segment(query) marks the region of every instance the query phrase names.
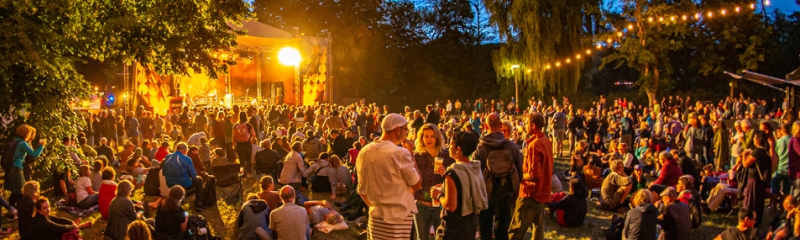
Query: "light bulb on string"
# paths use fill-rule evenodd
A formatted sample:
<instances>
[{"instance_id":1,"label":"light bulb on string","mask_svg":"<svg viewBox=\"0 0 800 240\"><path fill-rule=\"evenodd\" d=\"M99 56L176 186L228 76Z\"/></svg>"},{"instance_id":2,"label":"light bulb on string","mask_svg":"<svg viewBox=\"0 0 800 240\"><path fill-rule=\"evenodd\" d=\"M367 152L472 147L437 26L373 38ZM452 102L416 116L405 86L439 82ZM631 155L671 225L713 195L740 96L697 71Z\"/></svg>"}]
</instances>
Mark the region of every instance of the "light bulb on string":
<instances>
[{"instance_id":1,"label":"light bulb on string","mask_svg":"<svg viewBox=\"0 0 800 240\"><path fill-rule=\"evenodd\" d=\"M682 18L682 20L686 21L687 19L687 15L683 15Z\"/></svg>"},{"instance_id":2,"label":"light bulb on string","mask_svg":"<svg viewBox=\"0 0 800 240\"><path fill-rule=\"evenodd\" d=\"M673 21L674 22L676 18L677 17L673 16L671 18L670 16L670 21Z\"/></svg>"},{"instance_id":3,"label":"light bulb on string","mask_svg":"<svg viewBox=\"0 0 800 240\"><path fill-rule=\"evenodd\" d=\"M607 41L608 44L611 44L613 40L610 38L608 38Z\"/></svg>"},{"instance_id":4,"label":"light bulb on string","mask_svg":"<svg viewBox=\"0 0 800 240\"><path fill-rule=\"evenodd\" d=\"M740 7L738 6L735 7L735 12L739 13L740 11Z\"/></svg>"},{"instance_id":5,"label":"light bulb on string","mask_svg":"<svg viewBox=\"0 0 800 240\"><path fill-rule=\"evenodd\" d=\"M700 13L696 13L694 17L695 19L699 19L701 14Z\"/></svg>"},{"instance_id":6,"label":"light bulb on string","mask_svg":"<svg viewBox=\"0 0 800 240\"><path fill-rule=\"evenodd\" d=\"M623 33L620 31L621 32L617 32L617 36L620 37L622 37Z\"/></svg>"},{"instance_id":7,"label":"light bulb on string","mask_svg":"<svg viewBox=\"0 0 800 240\"><path fill-rule=\"evenodd\" d=\"M765 0L764 3L765 6L770 6L771 3L770 0Z\"/></svg>"},{"instance_id":8,"label":"light bulb on string","mask_svg":"<svg viewBox=\"0 0 800 240\"><path fill-rule=\"evenodd\" d=\"M663 17L659 17L658 21L661 22L663 22L664 18Z\"/></svg>"},{"instance_id":9,"label":"light bulb on string","mask_svg":"<svg viewBox=\"0 0 800 240\"><path fill-rule=\"evenodd\" d=\"M628 24L627 28L629 29L627 30L632 30L633 29L633 25L632 24Z\"/></svg>"},{"instance_id":10,"label":"light bulb on string","mask_svg":"<svg viewBox=\"0 0 800 240\"><path fill-rule=\"evenodd\" d=\"M601 43L600 45L599 43L596 47L597 49L601 49L602 47Z\"/></svg>"},{"instance_id":11,"label":"light bulb on string","mask_svg":"<svg viewBox=\"0 0 800 240\"><path fill-rule=\"evenodd\" d=\"M721 15L726 15L726 10L724 9L721 10Z\"/></svg>"},{"instance_id":12,"label":"light bulb on string","mask_svg":"<svg viewBox=\"0 0 800 240\"><path fill-rule=\"evenodd\" d=\"M752 3L749 5L750 9L755 9L755 4Z\"/></svg>"},{"instance_id":13,"label":"light bulb on string","mask_svg":"<svg viewBox=\"0 0 800 240\"><path fill-rule=\"evenodd\" d=\"M545 68L546 69L551 69L551 65L549 64L547 64Z\"/></svg>"},{"instance_id":14,"label":"light bulb on string","mask_svg":"<svg viewBox=\"0 0 800 240\"><path fill-rule=\"evenodd\" d=\"M568 64L572 61L570 60L572 59L568 58L564 61Z\"/></svg>"},{"instance_id":15,"label":"light bulb on string","mask_svg":"<svg viewBox=\"0 0 800 240\"><path fill-rule=\"evenodd\" d=\"M713 14L713 12L709 11L707 14L708 19L709 18L712 18Z\"/></svg>"},{"instance_id":16,"label":"light bulb on string","mask_svg":"<svg viewBox=\"0 0 800 240\"><path fill-rule=\"evenodd\" d=\"M587 49L586 52L587 55L591 54L591 50L589 49Z\"/></svg>"},{"instance_id":17,"label":"light bulb on string","mask_svg":"<svg viewBox=\"0 0 800 240\"><path fill-rule=\"evenodd\" d=\"M576 59L580 59L581 57L580 53L579 55L578 53L576 56Z\"/></svg>"},{"instance_id":18,"label":"light bulb on string","mask_svg":"<svg viewBox=\"0 0 800 240\"><path fill-rule=\"evenodd\" d=\"M651 17L649 17L648 20L649 22L653 22L653 18Z\"/></svg>"},{"instance_id":19,"label":"light bulb on string","mask_svg":"<svg viewBox=\"0 0 800 240\"><path fill-rule=\"evenodd\" d=\"M560 62L557 62L555 63L556 67L560 67L561 66Z\"/></svg>"}]
</instances>

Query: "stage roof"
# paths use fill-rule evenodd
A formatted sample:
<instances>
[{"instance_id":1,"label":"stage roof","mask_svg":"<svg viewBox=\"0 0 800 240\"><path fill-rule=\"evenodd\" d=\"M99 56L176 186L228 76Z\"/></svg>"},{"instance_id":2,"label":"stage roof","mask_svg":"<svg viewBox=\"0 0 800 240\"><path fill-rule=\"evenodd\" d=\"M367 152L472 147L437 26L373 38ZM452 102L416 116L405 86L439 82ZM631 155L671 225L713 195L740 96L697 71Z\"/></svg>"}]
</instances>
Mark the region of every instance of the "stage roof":
<instances>
[{"instance_id":1,"label":"stage roof","mask_svg":"<svg viewBox=\"0 0 800 240\"><path fill-rule=\"evenodd\" d=\"M229 22L228 26L235 30L247 31L247 34L237 37L238 49L246 51L271 51L279 47L291 44L293 40L293 34L277 28L255 21L243 21L240 26Z\"/></svg>"},{"instance_id":2,"label":"stage roof","mask_svg":"<svg viewBox=\"0 0 800 240\"><path fill-rule=\"evenodd\" d=\"M744 79L781 91L786 91L777 85L785 84L795 86L800 86L800 81L789 81L782 79L769 76L745 70L741 75L725 71L725 73L731 76L736 79Z\"/></svg>"}]
</instances>

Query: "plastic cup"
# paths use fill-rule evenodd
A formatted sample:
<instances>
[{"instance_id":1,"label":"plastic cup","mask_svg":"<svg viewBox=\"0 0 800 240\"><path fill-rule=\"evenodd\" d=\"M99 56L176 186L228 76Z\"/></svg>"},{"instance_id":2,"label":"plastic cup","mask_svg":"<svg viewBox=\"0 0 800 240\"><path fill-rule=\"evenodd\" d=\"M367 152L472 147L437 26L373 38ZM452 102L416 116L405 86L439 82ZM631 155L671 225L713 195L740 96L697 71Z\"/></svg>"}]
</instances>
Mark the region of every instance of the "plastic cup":
<instances>
[{"instance_id":1,"label":"plastic cup","mask_svg":"<svg viewBox=\"0 0 800 240\"><path fill-rule=\"evenodd\" d=\"M435 157L434 162L434 169L443 169L443 160L445 160L441 157Z\"/></svg>"}]
</instances>

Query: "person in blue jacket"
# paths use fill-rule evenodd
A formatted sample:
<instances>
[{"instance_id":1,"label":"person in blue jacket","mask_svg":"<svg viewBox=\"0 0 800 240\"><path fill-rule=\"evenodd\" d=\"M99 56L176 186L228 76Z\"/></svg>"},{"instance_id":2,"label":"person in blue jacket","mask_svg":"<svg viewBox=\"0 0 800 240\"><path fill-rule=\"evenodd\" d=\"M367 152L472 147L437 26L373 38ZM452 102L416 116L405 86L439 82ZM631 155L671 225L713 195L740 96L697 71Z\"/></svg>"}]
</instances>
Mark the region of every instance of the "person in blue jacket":
<instances>
[{"instance_id":1,"label":"person in blue jacket","mask_svg":"<svg viewBox=\"0 0 800 240\"><path fill-rule=\"evenodd\" d=\"M37 148L33 149L30 143L35 138L36 130L28 124L22 124L16 130L18 137L15 138L16 146L13 157L13 164L6 173L5 178L5 189L10 190L11 194L9 201L11 206L16 207L17 203L22 199L22 188L25 182L23 171L26 157L29 155L34 158L38 158L41 154L46 143L46 139L41 139Z\"/></svg>"}]
</instances>

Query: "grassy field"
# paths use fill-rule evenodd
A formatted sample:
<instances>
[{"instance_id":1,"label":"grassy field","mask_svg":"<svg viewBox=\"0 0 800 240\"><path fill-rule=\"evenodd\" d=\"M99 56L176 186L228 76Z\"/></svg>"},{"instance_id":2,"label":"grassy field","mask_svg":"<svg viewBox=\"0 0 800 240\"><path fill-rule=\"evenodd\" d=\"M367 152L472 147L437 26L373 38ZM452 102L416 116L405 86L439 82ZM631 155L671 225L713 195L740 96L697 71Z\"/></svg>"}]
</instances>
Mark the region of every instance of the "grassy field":
<instances>
[{"instance_id":1,"label":"grassy field","mask_svg":"<svg viewBox=\"0 0 800 240\"><path fill-rule=\"evenodd\" d=\"M593 202L589 202L589 210L584 224L576 228L564 228L559 226L553 218L544 219L545 239L605 239L604 231L610 226L610 220L615 213L602 210ZM198 214L203 216L209 221L211 233L224 239L236 239L237 231L235 224L235 219L241 206L237 204L231 204L219 199L217 208L211 208L199 213L194 211L189 202L193 202L194 196L187 197L184 209L189 209L192 215ZM707 214L703 218L703 226L697 229L693 229L693 239L711 239L724 230L736 224L736 213L726 216L727 212ZM360 229L349 222L350 229L327 234L314 230L311 239L359 239ZM100 218L100 214L96 213L83 219L94 222L92 228L81 231L84 239L102 239L102 231L105 227L106 221ZM247 178L244 184L244 194L256 192L257 188L257 178ZM18 227L16 222L4 221L3 226L15 229L15 233L9 236L10 240L20 238L16 232ZM567 166L566 159L556 159L556 173L563 172ZM306 195L313 199L325 199L329 194L312 194L308 191ZM767 209L761 229L763 231L772 216ZM142 188L136 188L133 199L139 200L143 198ZM75 217L64 211L57 211L55 215L67 218L74 219ZM336 201L345 201L340 198ZM151 217L155 214L151 213Z\"/></svg>"}]
</instances>

